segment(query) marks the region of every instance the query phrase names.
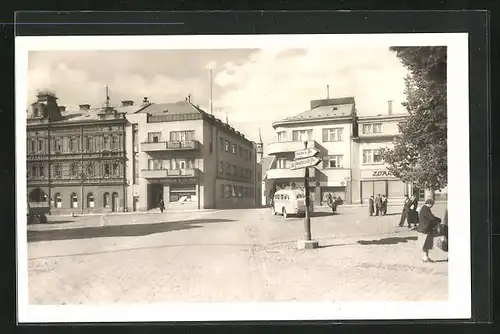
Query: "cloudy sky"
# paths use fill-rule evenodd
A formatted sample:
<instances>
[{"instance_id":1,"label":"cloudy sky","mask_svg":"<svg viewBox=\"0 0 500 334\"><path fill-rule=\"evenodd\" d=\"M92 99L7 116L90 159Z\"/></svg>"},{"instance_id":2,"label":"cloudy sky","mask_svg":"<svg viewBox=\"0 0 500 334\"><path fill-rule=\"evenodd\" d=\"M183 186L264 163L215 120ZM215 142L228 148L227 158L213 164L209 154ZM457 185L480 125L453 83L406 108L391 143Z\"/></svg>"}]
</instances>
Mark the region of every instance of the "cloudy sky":
<instances>
[{"instance_id":1,"label":"cloudy sky","mask_svg":"<svg viewBox=\"0 0 500 334\"><path fill-rule=\"evenodd\" d=\"M252 140L257 140L259 126L265 143L274 139L271 123L276 120L308 110L312 99L326 98L328 84L331 98L354 96L359 115L374 115L387 112L387 100L394 100L394 113L405 112L401 104L404 99L404 78L406 71L388 47L368 48L342 48L275 49L174 50L108 51L30 51L28 63L28 103L35 102L37 89L47 88L56 92L60 106L76 107L80 104L87 103L97 107L102 105L105 100L105 86L108 85L112 104L119 104L121 100L130 99L139 104L146 95L152 103L181 101L190 93L193 97L193 102L208 111L209 97L209 68L213 68L213 98L214 114L225 121L226 113L230 123Z\"/></svg>"}]
</instances>

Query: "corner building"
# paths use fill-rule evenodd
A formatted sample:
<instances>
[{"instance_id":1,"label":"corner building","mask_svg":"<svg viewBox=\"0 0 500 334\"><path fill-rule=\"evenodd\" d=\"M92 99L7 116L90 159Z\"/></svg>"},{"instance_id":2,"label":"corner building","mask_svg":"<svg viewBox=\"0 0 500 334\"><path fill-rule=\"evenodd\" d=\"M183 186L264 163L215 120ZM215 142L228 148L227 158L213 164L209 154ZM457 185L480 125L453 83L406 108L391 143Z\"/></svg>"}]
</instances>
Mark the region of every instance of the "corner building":
<instances>
[{"instance_id":1,"label":"corner building","mask_svg":"<svg viewBox=\"0 0 500 334\"><path fill-rule=\"evenodd\" d=\"M309 181L311 198L316 205L325 205L328 193L334 194L348 204L356 204L367 203L370 196L387 195L390 202L402 202L405 194L414 194L421 200L429 196L424 190L402 182L390 173L380 154L380 148L391 147L395 138L400 135L398 124L405 121L407 114L393 114L390 100L387 112L373 116L358 116L354 97L332 99L312 100L310 110L273 123L276 134L276 141L268 145L268 154L273 158L267 167L264 179L264 192L266 196L271 192L286 187L303 187L304 170L290 170L290 162L294 160L294 152L304 148L304 141L308 142L308 147L316 148L323 163L309 170L310 179Z\"/></svg>"},{"instance_id":2,"label":"corner building","mask_svg":"<svg viewBox=\"0 0 500 334\"><path fill-rule=\"evenodd\" d=\"M256 171L261 169L256 157L257 144L249 140L234 128L202 110L186 100L175 103L148 104L133 114L127 114L128 123L127 150L130 163L127 172L128 177L131 181L128 193L130 206L136 211L144 211L158 208L160 197L164 202L167 210L174 209L248 208L257 206L256 188L260 190L260 182L257 182Z\"/></svg>"},{"instance_id":3,"label":"corner building","mask_svg":"<svg viewBox=\"0 0 500 334\"><path fill-rule=\"evenodd\" d=\"M58 214L127 211L126 186L126 174L125 134L126 122L125 114L135 107L131 106L114 108L92 108L87 104L82 104L78 110L68 110L63 106L58 106L56 94L49 91L40 91L37 96L37 100L27 112L27 136L26 140L27 178L27 186L28 202L48 202L51 207L51 213Z\"/></svg>"}]
</instances>

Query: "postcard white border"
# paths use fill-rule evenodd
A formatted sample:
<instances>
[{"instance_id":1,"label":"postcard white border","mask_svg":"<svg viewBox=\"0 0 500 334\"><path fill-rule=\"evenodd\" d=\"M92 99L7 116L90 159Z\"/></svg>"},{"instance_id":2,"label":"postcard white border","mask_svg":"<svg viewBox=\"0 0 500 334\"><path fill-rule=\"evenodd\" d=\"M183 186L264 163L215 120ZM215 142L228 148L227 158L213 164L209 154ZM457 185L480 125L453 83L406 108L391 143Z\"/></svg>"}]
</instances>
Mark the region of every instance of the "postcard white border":
<instances>
[{"instance_id":1,"label":"postcard white border","mask_svg":"<svg viewBox=\"0 0 500 334\"><path fill-rule=\"evenodd\" d=\"M471 317L470 218L470 204L465 198L469 198L470 190L469 165L462 162L469 161L468 33L438 34L370 34L348 35L256 35L234 36L97 36L17 37L15 41L16 47L16 138L17 242L18 246L17 269L18 322L23 323L46 322L119 322L142 321L207 321L272 320L367 320L390 319L467 319ZM268 48L330 47L337 46L405 46L446 45L448 49L448 141L449 174L448 201L451 239L449 264L449 300L442 302L391 302L375 303L371 302L269 303L200 303L190 304L180 303L114 306L37 306L28 304L28 269L26 210L26 172L26 129L25 108L27 101L27 77L28 51L40 50L114 50Z\"/></svg>"}]
</instances>

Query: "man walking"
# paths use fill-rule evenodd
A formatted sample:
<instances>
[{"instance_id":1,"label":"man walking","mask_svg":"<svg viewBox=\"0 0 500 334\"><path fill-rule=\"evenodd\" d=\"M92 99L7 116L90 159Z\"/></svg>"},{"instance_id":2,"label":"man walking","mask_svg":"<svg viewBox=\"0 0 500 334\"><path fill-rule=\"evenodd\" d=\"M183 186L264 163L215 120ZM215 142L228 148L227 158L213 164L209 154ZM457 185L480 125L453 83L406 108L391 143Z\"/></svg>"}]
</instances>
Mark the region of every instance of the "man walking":
<instances>
[{"instance_id":1,"label":"man walking","mask_svg":"<svg viewBox=\"0 0 500 334\"><path fill-rule=\"evenodd\" d=\"M384 215L384 217L387 213L387 208L388 200L386 196L387 195L382 195L381 203L381 207L382 215Z\"/></svg>"},{"instance_id":2,"label":"man walking","mask_svg":"<svg viewBox=\"0 0 500 334\"><path fill-rule=\"evenodd\" d=\"M403 227L405 222L407 219L408 213L412 202L411 202L408 195L405 195L405 197L403 209L399 225L401 227Z\"/></svg>"},{"instance_id":3,"label":"man walking","mask_svg":"<svg viewBox=\"0 0 500 334\"><path fill-rule=\"evenodd\" d=\"M369 201L369 216L373 216L374 212L374 197L372 196L370 196Z\"/></svg>"}]
</instances>

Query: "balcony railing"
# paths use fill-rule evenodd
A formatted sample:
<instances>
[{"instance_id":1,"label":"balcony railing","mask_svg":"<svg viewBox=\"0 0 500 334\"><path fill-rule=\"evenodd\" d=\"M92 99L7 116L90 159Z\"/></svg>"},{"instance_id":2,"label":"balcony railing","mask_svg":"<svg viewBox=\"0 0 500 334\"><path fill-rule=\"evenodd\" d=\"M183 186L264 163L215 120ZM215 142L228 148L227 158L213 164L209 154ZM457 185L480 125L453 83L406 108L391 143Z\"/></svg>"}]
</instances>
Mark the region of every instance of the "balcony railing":
<instances>
[{"instance_id":1,"label":"balcony railing","mask_svg":"<svg viewBox=\"0 0 500 334\"><path fill-rule=\"evenodd\" d=\"M180 150L196 150L200 148L200 143L194 139L190 141L181 141L173 142L175 141L165 142L166 141L160 142L145 142L141 143L141 147L142 151L146 152L157 151Z\"/></svg>"},{"instance_id":2,"label":"balcony railing","mask_svg":"<svg viewBox=\"0 0 500 334\"><path fill-rule=\"evenodd\" d=\"M282 153L293 152L304 149L304 142L302 141L285 141L281 142L277 142L271 143L268 146L268 153L269 155L273 155ZM319 146L317 142L313 140L309 140L311 141L308 141L308 148L319 148Z\"/></svg>"},{"instance_id":3,"label":"balcony railing","mask_svg":"<svg viewBox=\"0 0 500 334\"><path fill-rule=\"evenodd\" d=\"M304 169L293 170L287 169L269 169L267 172L267 179L289 179L304 178L305 173ZM311 178L315 178L316 168L310 168L309 171L309 177Z\"/></svg>"},{"instance_id":4,"label":"balcony railing","mask_svg":"<svg viewBox=\"0 0 500 334\"><path fill-rule=\"evenodd\" d=\"M197 174L197 169L179 169L175 170L169 169L149 169L147 170L143 170L141 171L142 177L147 178L145 179L158 178L167 178L188 177L195 177Z\"/></svg>"}]
</instances>

